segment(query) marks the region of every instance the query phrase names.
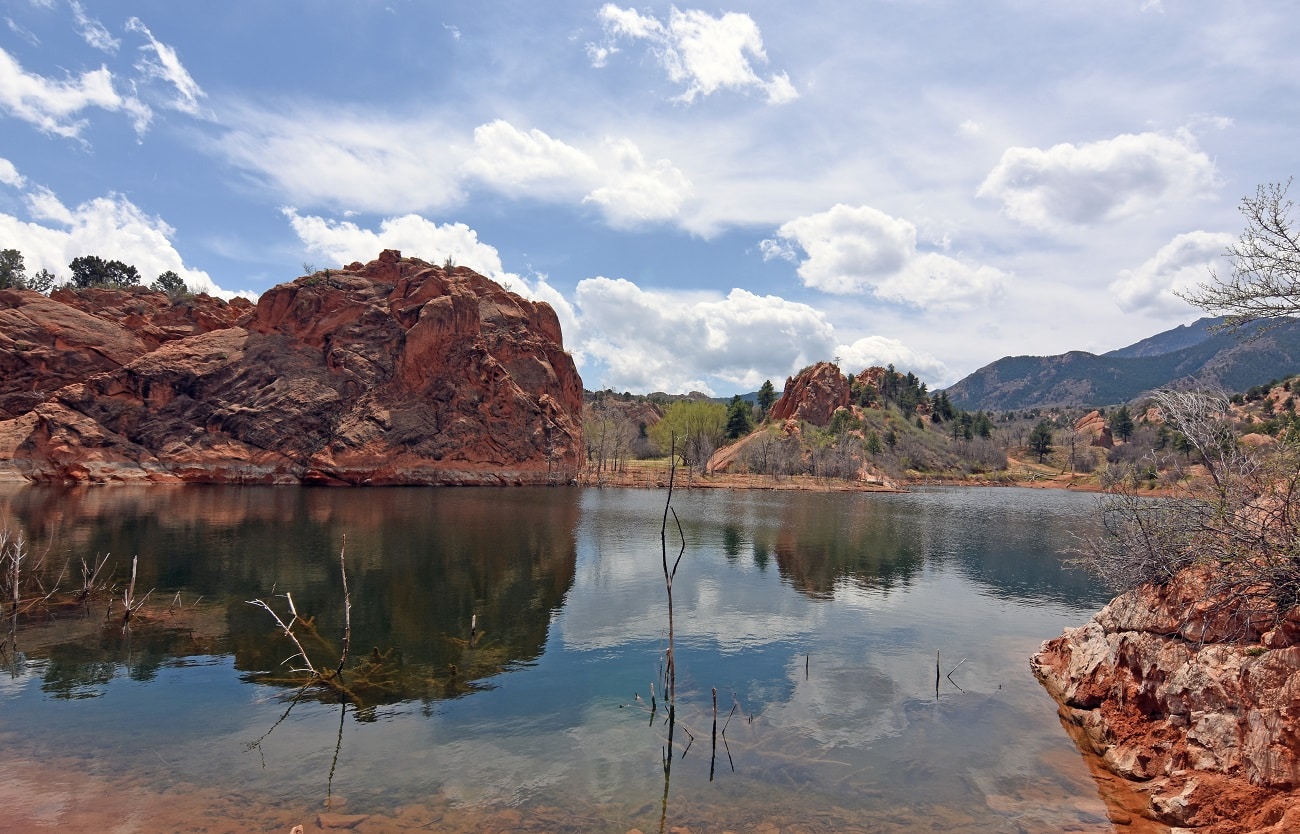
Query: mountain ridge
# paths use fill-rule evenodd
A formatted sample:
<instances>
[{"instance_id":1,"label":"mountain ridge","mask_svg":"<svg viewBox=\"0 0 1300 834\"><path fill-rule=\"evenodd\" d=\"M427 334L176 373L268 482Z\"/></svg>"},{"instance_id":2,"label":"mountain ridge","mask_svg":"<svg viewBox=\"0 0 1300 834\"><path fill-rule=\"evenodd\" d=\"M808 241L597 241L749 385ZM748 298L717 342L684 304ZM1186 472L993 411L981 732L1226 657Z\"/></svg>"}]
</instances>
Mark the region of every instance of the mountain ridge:
<instances>
[{"instance_id":1,"label":"mountain ridge","mask_svg":"<svg viewBox=\"0 0 1300 834\"><path fill-rule=\"evenodd\" d=\"M1239 391L1295 372L1300 363L1300 320L1248 325L1236 334L1211 330L1221 319L1202 318L1194 323L1163 332L1101 355L1080 350L1049 356L1015 356L998 359L943 390L954 405L963 409L1000 411L1039 407L1093 407L1128 402L1150 390L1163 387L1183 388L1205 386Z\"/></svg>"}]
</instances>

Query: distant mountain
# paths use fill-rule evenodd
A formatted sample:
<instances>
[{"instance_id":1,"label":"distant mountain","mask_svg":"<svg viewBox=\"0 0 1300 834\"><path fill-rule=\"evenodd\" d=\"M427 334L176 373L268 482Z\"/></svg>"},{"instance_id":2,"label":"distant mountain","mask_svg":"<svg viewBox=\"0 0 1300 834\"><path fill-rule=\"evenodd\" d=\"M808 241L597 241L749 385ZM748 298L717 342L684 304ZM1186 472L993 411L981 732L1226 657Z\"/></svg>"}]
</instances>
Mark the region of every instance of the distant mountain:
<instances>
[{"instance_id":1,"label":"distant mountain","mask_svg":"<svg viewBox=\"0 0 1300 834\"><path fill-rule=\"evenodd\" d=\"M1238 334L1209 332L1218 319L1203 319L1100 356L1080 351L1047 357L1025 356L1004 358L980 369L944 391L955 406L965 409L1002 410L1058 406L1101 406L1130 401L1157 387L1185 388L1199 385L1239 391L1300 371L1300 321L1292 320L1271 329L1257 325L1245 328Z\"/></svg>"},{"instance_id":2,"label":"distant mountain","mask_svg":"<svg viewBox=\"0 0 1300 834\"><path fill-rule=\"evenodd\" d=\"M1192 347L1213 337L1212 328L1220 325L1225 321L1224 317L1211 318L1207 317L1198 320L1190 325L1182 325L1174 329L1144 339L1132 345L1107 352L1102 357L1121 358L1139 358L1159 356Z\"/></svg>"}]
</instances>

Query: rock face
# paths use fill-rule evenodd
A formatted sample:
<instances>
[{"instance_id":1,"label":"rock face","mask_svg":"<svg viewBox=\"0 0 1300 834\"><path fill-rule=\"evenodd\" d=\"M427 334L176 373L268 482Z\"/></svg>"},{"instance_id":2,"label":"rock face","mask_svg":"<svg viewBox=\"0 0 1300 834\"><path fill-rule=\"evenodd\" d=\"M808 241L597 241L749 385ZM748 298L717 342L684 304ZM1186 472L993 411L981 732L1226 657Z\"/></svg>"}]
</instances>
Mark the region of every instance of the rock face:
<instances>
[{"instance_id":1,"label":"rock face","mask_svg":"<svg viewBox=\"0 0 1300 834\"><path fill-rule=\"evenodd\" d=\"M1034 672L1061 706L1061 715L1081 745L1100 755L1107 769L1134 782L1136 789L1148 797L1147 815L1161 822L1215 834L1300 832L1300 608L1280 618L1233 614L1214 602L1205 572L1186 570L1165 587L1146 586L1118 597L1086 624L1044 644L1032 662Z\"/></svg>"},{"instance_id":2,"label":"rock face","mask_svg":"<svg viewBox=\"0 0 1300 834\"><path fill-rule=\"evenodd\" d=\"M122 366L169 341L232 326L254 307L245 298L229 303L202 294L178 300L139 288L135 290L55 290L50 297L32 291L0 290L0 421L25 414L61 387Z\"/></svg>"},{"instance_id":3,"label":"rock face","mask_svg":"<svg viewBox=\"0 0 1300 834\"><path fill-rule=\"evenodd\" d=\"M549 305L527 301L464 267L444 269L387 250L375 261L303 277L267 291L255 306L204 302L185 314L163 309L164 296L126 291L66 292L47 298L34 293L0 293L1 360L22 369L24 382L3 401L10 419L0 422L0 477L48 481L125 481L362 484L476 484L569 482L578 469L581 450L581 381L563 345L558 320ZM40 356L13 358L20 338L41 348ZM146 294L158 302L137 311Z\"/></svg>"},{"instance_id":4,"label":"rock face","mask_svg":"<svg viewBox=\"0 0 1300 834\"><path fill-rule=\"evenodd\" d=\"M1112 432L1105 420L1096 409L1075 421L1073 428L1076 433L1089 439L1089 446L1108 449L1114 446Z\"/></svg>"},{"instance_id":5,"label":"rock face","mask_svg":"<svg viewBox=\"0 0 1300 834\"><path fill-rule=\"evenodd\" d=\"M768 420L781 421L789 419L804 420L814 425L827 426L837 408L849 406L851 399L850 385L837 366L828 362L819 362L803 370L796 376L787 379L782 396L772 407Z\"/></svg>"}]
</instances>

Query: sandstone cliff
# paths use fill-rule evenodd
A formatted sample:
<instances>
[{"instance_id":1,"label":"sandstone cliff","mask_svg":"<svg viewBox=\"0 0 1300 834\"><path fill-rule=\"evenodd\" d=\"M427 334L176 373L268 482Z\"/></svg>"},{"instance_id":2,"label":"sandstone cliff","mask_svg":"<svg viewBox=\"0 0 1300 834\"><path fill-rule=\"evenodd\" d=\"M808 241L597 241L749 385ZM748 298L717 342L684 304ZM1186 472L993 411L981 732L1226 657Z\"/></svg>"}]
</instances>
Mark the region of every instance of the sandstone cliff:
<instances>
[{"instance_id":1,"label":"sandstone cliff","mask_svg":"<svg viewBox=\"0 0 1300 834\"><path fill-rule=\"evenodd\" d=\"M558 320L549 305L523 299L466 268L445 269L387 250L377 260L300 278L267 291L255 306L204 299L181 311L163 295L128 291L57 292L49 299L34 293L0 293L0 361L6 371L0 399L0 478L37 480L364 484L475 484L568 482L581 463L581 381L562 341Z\"/></svg>"},{"instance_id":2,"label":"sandstone cliff","mask_svg":"<svg viewBox=\"0 0 1300 834\"><path fill-rule=\"evenodd\" d=\"M1280 618L1236 615L1215 604L1203 572L1188 569L1165 587L1146 586L1118 597L1086 624L1044 644L1032 662L1034 672L1061 706L1061 717L1081 745L1100 756L1107 769L1129 780L1148 799L1144 813L1157 821L1211 834L1300 832L1300 608Z\"/></svg>"}]
</instances>

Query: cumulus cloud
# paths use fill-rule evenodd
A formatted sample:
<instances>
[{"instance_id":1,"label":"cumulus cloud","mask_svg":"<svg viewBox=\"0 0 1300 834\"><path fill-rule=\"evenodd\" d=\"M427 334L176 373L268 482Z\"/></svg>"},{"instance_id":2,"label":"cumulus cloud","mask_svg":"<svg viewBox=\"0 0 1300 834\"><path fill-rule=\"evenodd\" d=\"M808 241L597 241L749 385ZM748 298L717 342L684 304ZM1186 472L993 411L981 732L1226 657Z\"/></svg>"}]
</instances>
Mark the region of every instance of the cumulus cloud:
<instances>
[{"instance_id":1,"label":"cumulus cloud","mask_svg":"<svg viewBox=\"0 0 1300 834\"><path fill-rule=\"evenodd\" d=\"M1045 149L1016 147L1008 149L978 189L977 196L998 200L1008 215L1031 226L1046 229L1081 226L1153 213L1165 205L1205 196L1216 186L1216 169L1210 158L1197 148L1188 134L1169 135L1150 132L1139 134L1124 134L1110 139L1078 145L1065 143Z\"/></svg>"},{"instance_id":2,"label":"cumulus cloud","mask_svg":"<svg viewBox=\"0 0 1300 834\"><path fill-rule=\"evenodd\" d=\"M262 175L296 203L341 205L373 212L444 210L460 204L472 186L483 186L510 197L595 206L612 226L625 227L675 218L692 194L691 181L667 159L649 161L636 145L624 139L606 139L589 149L578 148L536 129L524 131L501 119L478 127L468 143L453 129L430 123L377 123L375 118L360 114L323 120L313 115L277 116L261 112L240 115L241 128L229 132L220 143L231 162Z\"/></svg>"},{"instance_id":3,"label":"cumulus cloud","mask_svg":"<svg viewBox=\"0 0 1300 834\"><path fill-rule=\"evenodd\" d=\"M19 119L30 123L47 133L70 138L77 138L87 123L84 112L95 108L112 112L124 112L130 117L137 134L144 134L152 118L152 111L134 96L120 96L114 88L112 73L105 67L61 80L53 80L24 71L18 61L4 49L0 49L0 109Z\"/></svg>"},{"instance_id":4,"label":"cumulus cloud","mask_svg":"<svg viewBox=\"0 0 1300 834\"><path fill-rule=\"evenodd\" d=\"M1135 269L1122 271L1119 278L1110 284L1109 289L1124 312L1144 312L1172 317L1186 314L1191 307L1188 303L1177 297L1176 293L1192 289L1206 281L1213 266L1222 259L1224 252L1235 241L1231 234L1196 231L1178 235L1158 250L1156 254Z\"/></svg>"},{"instance_id":5,"label":"cumulus cloud","mask_svg":"<svg viewBox=\"0 0 1300 834\"><path fill-rule=\"evenodd\" d=\"M894 365L898 369L915 373L921 378L939 381L947 380L951 375L950 369L939 359L928 353L914 350L898 340L880 336L869 336L836 348L835 355L840 358L842 367L846 369L865 369L870 367Z\"/></svg>"},{"instance_id":6,"label":"cumulus cloud","mask_svg":"<svg viewBox=\"0 0 1300 834\"><path fill-rule=\"evenodd\" d=\"M693 194L693 187L689 179L667 159L660 159L650 164L634 143L626 139L605 139L597 153L602 174L598 184L583 198L583 202L598 205L611 225L622 228L637 226L643 223L667 220L678 216L683 204Z\"/></svg>"},{"instance_id":7,"label":"cumulus cloud","mask_svg":"<svg viewBox=\"0 0 1300 834\"><path fill-rule=\"evenodd\" d=\"M0 212L0 240L23 252L26 265L30 272L46 269L65 280L70 274L67 264L78 256L92 254L134 265L146 283L167 269L176 272L191 290L229 299L237 294L218 287L205 271L186 267L181 256L170 241L175 230L160 218L147 215L122 195L114 194L94 199L73 207L65 206L54 193L43 187L35 187L25 195L30 221Z\"/></svg>"},{"instance_id":8,"label":"cumulus cloud","mask_svg":"<svg viewBox=\"0 0 1300 834\"><path fill-rule=\"evenodd\" d=\"M784 71L762 79L754 69L753 61L767 62L759 27L748 14L729 12L716 17L702 10L682 11L672 6L667 22L607 2L598 13L608 42L601 44L588 44L587 51L594 67L603 67L617 50L618 39L646 41L670 80L685 87L678 99L687 103L722 90L744 91L751 89L762 91L770 103L783 104L798 97L798 92Z\"/></svg>"},{"instance_id":9,"label":"cumulus cloud","mask_svg":"<svg viewBox=\"0 0 1300 834\"><path fill-rule=\"evenodd\" d=\"M480 241L475 231L462 223L438 224L416 214L409 214L382 220L377 231L363 228L351 221L337 221L317 216L303 216L293 207L284 207L282 211L294 231L310 252L330 259L332 263L341 265L356 261L367 262L375 258L383 249L398 249L406 255L439 264L449 256L455 261L497 281L518 277L505 272L497 249Z\"/></svg>"},{"instance_id":10,"label":"cumulus cloud","mask_svg":"<svg viewBox=\"0 0 1300 834\"><path fill-rule=\"evenodd\" d=\"M526 297L551 304L561 323L566 346L593 386L628 390L701 391L712 394L720 383L731 389L756 389L765 378L788 375L813 362L840 355L854 368L889 363L935 377L945 377L948 368L932 356L908 349L902 342L880 337L865 338L848 345L840 344L825 313L804 304L733 288L728 294L645 290L629 280L597 277L579 281L570 299L548 282L546 275L521 276L504 270L498 249L480 240L476 232L463 224L439 224L414 214L384 219L372 230L355 223L302 214L288 207L282 211L307 251L337 264L372 260L382 249L398 249L407 255L438 263L448 256Z\"/></svg>"},{"instance_id":11,"label":"cumulus cloud","mask_svg":"<svg viewBox=\"0 0 1300 834\"><path fill-rule=\"evenodd\" d=\"M821 312L809 306L773 296L761 296L735 288L724 297L648 291L627 280L598 277L580 281L575 292L575 305L579 312L577 345L586 359L602 362L606 374L592 385L630 390L699 391L713 394L713 378L743 389L756 388L773 373L790 373L810 363L833 355L835 341L832 326Z\"/></svg>"},{"instance_id":12,"label":"cumulus cloud","mask_svg":"<svg viewBox=\"0 0 1300 834\"><path fill-rule=\"evenodd\" d=\"M142 34L148 41L147 45L141 47L142 56L135 66L144 79L159 79L172 85L176 91L176 95L169 104L172 108L191 115L200 115L199 100L206 95L181 63L175 49L158 41L139 18L131 17L125 25L128 31Z\"/></svg>"},{"instance_id":13,"label":"cumulus cloud","mask_svg":"<svg viewBox=\"0 0 1300 834\"><path fill-rule=\"evenodd\" d=\"M777 229L777 238L759 243L765 259L780 258L799 263L797 272L805 286L835 294L871 293L884 300L926 308L953 308L984 304L1000 295L1007 276L995 268L970 264L937 252L917 252L917 227L905 220L895 218L871 207L838 204L827 211L791 220Z\"/></svg>"},{"instance_id":14,"label":"cumulus cloud","mask_svg":"<svg viewBox=\"0 0 1300 834\"><path fill-rule=\"evenodd\" d=\"M112 36L99 20L91 17L86 13L82 5L76 0L70 0L70 6L79 32L87 44L96 49L112 54L116 53L120 45L120 41Z\"/></svg>"}]
</instances>

